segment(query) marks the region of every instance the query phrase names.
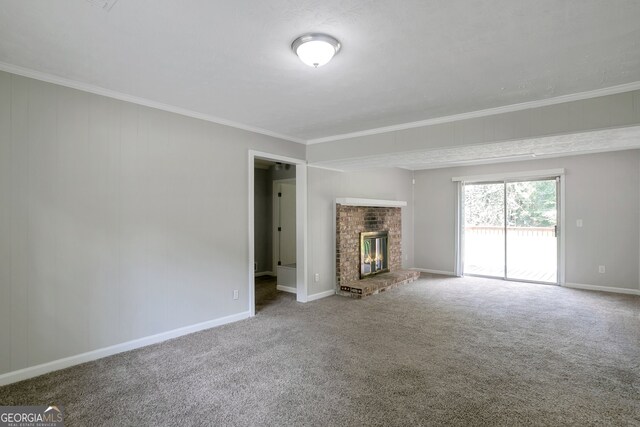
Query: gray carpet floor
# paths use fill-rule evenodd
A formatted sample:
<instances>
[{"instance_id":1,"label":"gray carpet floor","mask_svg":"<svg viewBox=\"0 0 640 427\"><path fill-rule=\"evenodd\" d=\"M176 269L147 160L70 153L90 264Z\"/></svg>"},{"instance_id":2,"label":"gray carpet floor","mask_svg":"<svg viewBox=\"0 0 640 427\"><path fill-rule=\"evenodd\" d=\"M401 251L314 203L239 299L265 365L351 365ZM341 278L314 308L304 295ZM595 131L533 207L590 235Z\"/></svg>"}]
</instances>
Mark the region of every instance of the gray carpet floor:
<instances>
[{"instance_id":1,"label":"gray carpet floor","mask_svg":"<svg viewBox=\"0 0 640 427\"><path fill-rule=\"evenodd\" d=\"M292 295L278 296L254 318L186 336L0 388L1 405L57 403L65 406L67 425L141 425L250 425L386 426L407 425L640 425L640 297L474 278L449 278L433 276L360 301L336 296L305 304L296 303Z\"/></svg>"}]
</instances>

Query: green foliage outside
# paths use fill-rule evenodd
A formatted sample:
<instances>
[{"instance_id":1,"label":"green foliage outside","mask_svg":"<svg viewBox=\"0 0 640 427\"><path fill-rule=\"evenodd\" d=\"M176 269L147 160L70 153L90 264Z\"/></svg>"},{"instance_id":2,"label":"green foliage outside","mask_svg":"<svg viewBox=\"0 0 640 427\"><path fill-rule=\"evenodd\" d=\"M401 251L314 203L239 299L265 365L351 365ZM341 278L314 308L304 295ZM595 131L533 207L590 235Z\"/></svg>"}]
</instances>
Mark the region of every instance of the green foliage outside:
<instances>
[{"instance_id":1,"label":"green foliage outside","mask_svg":"<svg viewBox=\"0 0 640 427\"><path fill-rule=\"evenodd\" d=\"M507 183L506 187L507 195L507 227L548 227L556 225L556 183L554 179L545 181L535 181ZM473 184L465 186L465 226L491 226L500 227L504 226L504 184L498 183L496 184Z\"/></svg>"}]
</instances>

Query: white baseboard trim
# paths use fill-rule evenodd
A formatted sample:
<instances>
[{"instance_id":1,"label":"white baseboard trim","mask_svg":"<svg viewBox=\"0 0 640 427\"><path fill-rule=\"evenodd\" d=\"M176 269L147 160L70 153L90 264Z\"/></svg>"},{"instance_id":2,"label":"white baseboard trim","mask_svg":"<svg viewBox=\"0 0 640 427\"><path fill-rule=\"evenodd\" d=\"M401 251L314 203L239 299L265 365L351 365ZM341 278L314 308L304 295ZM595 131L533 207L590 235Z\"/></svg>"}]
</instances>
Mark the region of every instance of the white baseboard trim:
<instances>
[{"instance_id":1,"label":"white baseboard trim","mask_svg":"<svg viewBox=\"0 0 640 427\"><path fill-rule=\"evenodd\" d=\"M587 290L608 292L626 294L636 295L640 296L640 290L631 289L625 288L612 287L595 285L582 284L574 283L566 283L562 286L570 288Z\"/></svg>"},{"instance_id":2,"label":"white baseboard trim","mask_svg":"<svg viewBox=\"0 0 640 427\"><path fill-rule=\"evenodd\" d=\"M416 268L410 268L409 270L417 271L427 273L442 275L452 276L456 276L454 272L437 270L430 269Z\"/></svg>"},{"instance_id":3,"label":"white baseboard trim","mask_svg":"<svg viewBox=\"0 0 640 427\"><path fill-rule=\"evenodd\" d=\"M308 295L307 299L307 303L308 302L320 299L331 296L336 294L335 288L331 290L325 291L311 295Z\"/></svg>"},{"instance_id":4,"label":"white baseboard trim","mask_svg":"<svg viewBox=\"0 0 640 427\"><path fill-rule=\"evenodd\" d=\"M154 344L203 330L246 319L250 317L250 311L244 312L208 321L172 330L103 348L76 355L7 373L0 375L0 386L5 385L24 380L83 363L99 359L116 354Z\"/></svg>"},{"instance_id":5,"label":"white baseboard trim","mask_svg":"<svg viewBox=\"0 0 640 427\"><path fill-rule=\"evenodd\" d=\"M271 271L264 271L262 272L254 273L254 277L269 276L274 276L274 273Z\"/></svg>"},{"instance_id":6,"label":"white baseboard trim","mask_svg":"<svg viewBox=\"0 0 640 427\"><path fill-rule=\"evenodd\" d=\"M277 285L277 290L295 294L297 294L297 290L296 288L282 285Z\"/></svg>"}]
</instances>

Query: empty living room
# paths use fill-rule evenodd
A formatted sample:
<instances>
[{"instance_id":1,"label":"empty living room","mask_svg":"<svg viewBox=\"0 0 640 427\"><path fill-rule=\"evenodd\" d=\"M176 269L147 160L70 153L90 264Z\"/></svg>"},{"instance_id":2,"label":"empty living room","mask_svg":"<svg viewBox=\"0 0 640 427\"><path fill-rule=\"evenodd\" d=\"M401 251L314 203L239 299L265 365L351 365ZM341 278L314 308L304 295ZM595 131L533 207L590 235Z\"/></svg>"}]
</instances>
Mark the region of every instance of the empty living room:
<instances>
[{"instance_id":1,"label":"empty living room","mask_svg":"<svg viewBox=\"0 0 640 427\"><path fill-rule=\"evenodd\" d=\"M125 426L632 426L640 426L640 0L342 1L0 0L0 427Z\"/></svg>"}]
</instances>

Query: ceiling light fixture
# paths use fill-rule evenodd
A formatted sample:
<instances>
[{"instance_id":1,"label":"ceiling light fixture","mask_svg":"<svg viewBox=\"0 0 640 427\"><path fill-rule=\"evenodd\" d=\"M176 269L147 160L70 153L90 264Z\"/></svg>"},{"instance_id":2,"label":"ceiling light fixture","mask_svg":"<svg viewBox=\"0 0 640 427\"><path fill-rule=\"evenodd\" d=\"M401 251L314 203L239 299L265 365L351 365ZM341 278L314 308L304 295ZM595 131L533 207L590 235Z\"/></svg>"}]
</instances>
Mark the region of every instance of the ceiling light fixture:
<instances>
[{"instance_id":1,"label":"ceiling light fixture","mask_svg":"<svg viewBox=\"0 0 640 427\"><path fill-rule=\"evenodd\" d=\"M300 36L292 43L291 47L294 53L300 58L303 63L316 68L326 64L339 52L341 45L339 41L330 35L317 33L311 33Z\"/></svg>"}]
</instances>

